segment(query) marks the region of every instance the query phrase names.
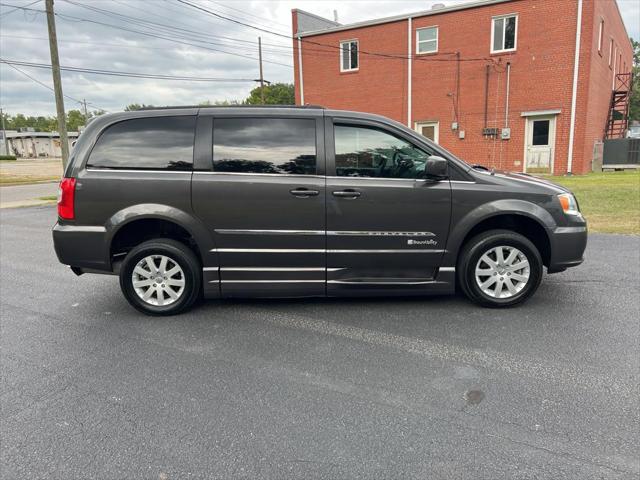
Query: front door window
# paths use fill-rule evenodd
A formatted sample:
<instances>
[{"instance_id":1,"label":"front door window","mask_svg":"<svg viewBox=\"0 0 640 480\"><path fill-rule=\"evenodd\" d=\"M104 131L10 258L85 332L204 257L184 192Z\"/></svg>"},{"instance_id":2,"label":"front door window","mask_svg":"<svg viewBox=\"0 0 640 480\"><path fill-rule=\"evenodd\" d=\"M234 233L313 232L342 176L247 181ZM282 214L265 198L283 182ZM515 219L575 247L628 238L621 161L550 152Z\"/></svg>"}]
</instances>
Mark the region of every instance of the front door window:
<instances>
[{"instance_id":1,"label":"front door window","mask_svg":"<svg viewBox=\"0 0 640 480\"><path fill-rule=\"evenodd\" d=\"M536 120L533 122L532 145L537 146L549 146L549 132L550 120Z\"/></svg>"},{"instance_id":2,"label":"front door window","mask_svg":"<svg viewBox=\"0 0 640 480\"><path fill-rule=\"evenodd\" d=\"M335 125L335 156L336 172L337 176L360 177L397 178L417 179L421 177L429 154L407 142L391 134L375 128L357 126Z\"/></svg>"}]
</instances>

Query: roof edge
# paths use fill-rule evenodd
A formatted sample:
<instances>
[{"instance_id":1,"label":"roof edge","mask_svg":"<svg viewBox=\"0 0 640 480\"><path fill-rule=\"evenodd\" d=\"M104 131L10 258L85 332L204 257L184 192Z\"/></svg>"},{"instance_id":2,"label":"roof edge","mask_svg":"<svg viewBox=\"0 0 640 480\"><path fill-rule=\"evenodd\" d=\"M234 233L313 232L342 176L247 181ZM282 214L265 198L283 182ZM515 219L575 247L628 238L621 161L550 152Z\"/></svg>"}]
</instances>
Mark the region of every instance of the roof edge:
<instances>
[{"instance_id":1,"label":"roof edge","mask_svg":"<svg viewBox=\"0 0 640 480\"><path fill-rule=\"evenodd\" d=\"M338 22L334 22L336 21L321 16L307 11L302 9L297 8L293 8L291 12L301 13L318 19L324 21L335 24L337 26L341 26L343 25Z\"/></svg>"},{"instance_id":2,"label":"roof edge","mask_svg":"<svg viewBox=\"0 0 640 480\"><path fill-rule=\"evenodd\" d=\"M323 34L360 28L405 20L411 18L423 17L456 11L482 7L497 4L517 1L519 0L475 0L462 4L454 5L433 10L428 10L407 14L399 15L342 25L338 24L337 27L320 30L297 33L296 36L298 38L319 35ZM327 21L333 21L318 16L314 14L309 14Z\"/></svg>"}]
</instances>

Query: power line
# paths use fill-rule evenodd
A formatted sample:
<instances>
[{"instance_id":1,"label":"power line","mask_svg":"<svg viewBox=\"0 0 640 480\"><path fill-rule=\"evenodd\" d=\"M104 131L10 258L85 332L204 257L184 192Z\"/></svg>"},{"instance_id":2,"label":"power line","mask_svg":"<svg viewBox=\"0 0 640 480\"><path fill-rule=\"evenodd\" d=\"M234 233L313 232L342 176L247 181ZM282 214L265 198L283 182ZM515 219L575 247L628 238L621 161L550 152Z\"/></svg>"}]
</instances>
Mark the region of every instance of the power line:
<instances>
[{"instance_id":1,"label":"power line","mask_svg":"<svg viewBox=\"0 0 640 480\"><path fill-rule=\"evenodd\" d=\"M71 0L62 0L68 3L114 18L148 29L153 33L159 33L157 27L162 27L160 33L184 40L194 41L207 44L228 47L236 47L225 43L219 43L210 41L211 38L243 43L252 45L257 47L257 42L248 40L217 35L208 33L204 33L167 24L159 23L139 18L90 5L81 4ZM270 44L273 48L284 48L292 51L294 47L282 45ZM166 33L166 29L178 30L176 33ZM205 37L205 40L192 37L197 36ZM135 9L142 10L130 5L123 4ZM285 52L273 52L281 55ZM272 49L263 49L267 51ZM246 57L250 59L255 57Z\"/></svg>"},{"instance_id":2,"label":"power line","mask_svg":"<svg viewBox=\"0 0 640 480\"><path fill-rule=\"evenodd\" d=\"M119 43L112 43L96 42L76 40L62 40L58 39L58 43L64 43L82 45L91 45L107 47L141 49L158 50L167 51L167 47L155 47L143 45L138 45ZM44 41L49 40L45 37L10 35L0 34L0 38L7 38L29 40L42 40ZM269 51L274 55L291 56L291 52L276 51L263 48L263 51ZM257 49L257 42L250 42L255 44Z\"/></svg>"},{"instance_id":3,"label":"power line","mask_svg":"<svg viewBox=\"0 0 640 480\"><path fill-rule=\"evenodd\" d=\"M132 5L130 0L128 3L118 0L110 0L113 2L126 7L143 12L147 15L152 15L155 17L172 22L175 24L178 23L184 26L193 28L192 26L188 25L184 22L178 22L174 19L163 16ZM200 33L190 29L180 29L188 33L192 33L205 36L207 38L213 38L248 44L257 45L257 42L249 40L214 34L208 32L204 33ZM292 50L292 47L287 45L271 44L263 43L263 46L268 45L281 48L287 48ZM211 24L208 22L204 21L204 23ZM133 16L128 18L134 18Z\"/></svg>"},{"instance_id":4,"label":"power line","mask_svg":"<svg viewBox=\"0 0 640 480\"><path fill-rule=\"evenodd\" d=\"M148 74L133 72L117 71L87 68L68 66L60 66L61 70L79 73L136 78L145 78L163 80L190 81L205 82L221 82L225 83L248 82L256 82L259 81L255 79L237 78L192 77L190 76L179 76L156 74ZM36 68L51 68L53 67L49 64L11 60L0 58L0 63L12 65L17 65Z\"/></svg>"},{"instance_id":5,"label":"power line","mask_svg":"<svg viewBox=\"0 0 640 480\"><path fill-rule=\"evenodd\" d=\"M252 17L261 21L259 22L254 22L259 25L266 26L262 21L265 20L258 16L242 10L229 6L230 5L223 4L213 0L208 0L209 2L217 5L221 7L241 13L246 17ZM288 30L289 26L275 21L272 23L286 27ZM242 16L227 14L233 17L242 19Z\"/></svg>"},{"instance_id":6,"label":"power line","mask_svg":"<svg viewBox=\"0 0 640 480\"><path fill-rule=\"evenodd\" d=\"M137 45L119 44L99 42L82 41L78 40L58 40L58 43L65 43L83 45L89 45L102 46L117 47L128 48L143 49L160 50L167 51L167 47L153 47L142 45ZM24 39L25 40L49 40L45 37L24 36L16 35L10 35L0 34L0 38Z\"/></svg>"},{"instance_id":7,"label":"power line","mask_svg":"<svg viewBox=\"0 0 640 480\"><path fill-rule=\"evenodd\" d=\"M4 17L16 11L21 9L21 7L16 7L11 10L0 14L0 17ZM40 1L42 0L36 0L32 2L24 6L24 7L28 7L34 5Z\"/></svg>"},{"instance_id":8,"label":"power line","mask_svg":"<svg viewBox=\"0 0 640 480\"><path fill-rule=\"evenodd\" d=\"M293 40L298 40L298 37L290 36L237 20L192 3L186 0L175 0L178 2L204 12L212 16L240 25L267 33L273 35ZM444 59L432 57L429 58L419 57L415 55L409 56L405 55L389 54L359 50L359 54L395 59L402 59L406 60L411 59L418 61L451 61L455 62L460 61L493 61L490 57L471 58L464 59L462 58ZM340 50L340 46L333 45L316 42L306 39L300 38L300 42ZM457 52L441 53L448 55L456 55Z\"/></svg>"},{"instance_id":9,"label":"power line","mask_svg":"<svg viewBox=\"0 0 640 480\"><path fill-rule=\"evenodd\" d=\"M54 91L54 89L48 85L44 83L20 69L14 65L6 62L2 62L20 73L35 82L51 91ZM68 95L64 94L64 98L65 97L79 104L83 104L84 102ZM87 102L88 105L91 105L102 110L106 110L92 103Z\"/></svg>"},{"instance_id":10,"label":"power line","mask_svg":"<svg viewBox=\"0 0 640 480\"><path fill-rule=\"evenodd\" d=\"M70 19L83 22L88 22L142 35L165 40L194 47L249 59L256 61L256 57L244 55L212 48L152 33L135 30L103 22L78 17L66 14L55 13L63 19ZM382 59L403 60L411 59L422 62L463 62L474 61L495 62L491 57L465 58L452 58L422 57L418 55L392 54L378 52L359 50L359 54L377 57ZM237 24L273 35L291 40L297 40L298 38L266 29L237 20L228 17L191 3L185 0L175 0L178 2L204 12L215 17ZM301 38L301 43L317 46L322 48L313 50L321 56L329 54L333 50L340 50L340 46L317 42ZM43 13L40 10L0 3L2 5L18 8L24 10ZM285 64L264 59L264 63L270 63L293 68L292 64ZM452 56L458 52L443 52L440 54ZM90 9L98 7L90 7L80 4L76 5ZM212 43L200 40L195 40L204 43ZM142 20L134 19L139 22ZM123 14L115 14L121 16Z\"/></svg>"},{"instance_id":11,"label":"power line","mask_svg":"<svg viewBox=\"0 0 640 480\"><path fill-rule=\"evenodd\" d=\"M81 4L71 0L62 0L67 3L123 21L149 30L152 34L168 36L171 39L188 40L218 46L228 47L231 45L212 42L208 39L216 36L174 26L142 19L90 5ZM244 55L234 52L222 51L224 50L210 49L228 54L255 60L255 57ZM293 65L270 61L270 63L291 67ZM197 36L205 37L207 40L192 37ZM166 32L166 29L173 30L173 32ZM191 43L186 43L189 45L199 46ZM115 26L110 25L115 28L123 28ZM162 29L159 33L158 26Z\"/></svg>"},{"instance_id":12,"label":"power line","mask_svg":"<svg viewBox=\"0 0 640 480\"><path fill-rule=\"evenodd\" d=\"M169 37L152 33L135 30L107 23L74 16L66 14L57 13L55 15L65 20L70 19L74 21L85 22L96 24L141 35L160 39L207 50L231 55L256 61L256 57L249 56L223 50L217 49L179 40ZM25 7L18 7L10 4L0 3L0 5L18 8L22 10L40 13L44 13L44 11ZM286 64L274 61L264 60L265 63L269 63L287 67L292 68L294 67L290 64Z\"/></svg>"}]
</instances>

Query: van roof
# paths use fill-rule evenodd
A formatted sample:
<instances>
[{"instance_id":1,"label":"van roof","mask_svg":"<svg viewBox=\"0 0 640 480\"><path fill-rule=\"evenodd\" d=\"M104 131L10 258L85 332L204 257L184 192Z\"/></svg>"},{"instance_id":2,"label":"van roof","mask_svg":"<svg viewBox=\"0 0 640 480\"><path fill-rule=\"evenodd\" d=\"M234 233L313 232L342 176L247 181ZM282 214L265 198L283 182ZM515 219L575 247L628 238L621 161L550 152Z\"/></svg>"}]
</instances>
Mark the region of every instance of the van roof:
<instances>
[{"instance_id":1,"label":"van roof","mask_svg":"<svg viewBox=\"0 0 640 480\"><path fill-rule=\"evenodd\" d=\"M240 104L235 105L194 105L174 106L152 107L144 107L136 111L161 110L186 109L196 108L199 109L222 109L245 108L283 109L324 109L325 107L317 105L312 105L308 104L302 105L262 105Z\"/></svg>"}]
</instances>

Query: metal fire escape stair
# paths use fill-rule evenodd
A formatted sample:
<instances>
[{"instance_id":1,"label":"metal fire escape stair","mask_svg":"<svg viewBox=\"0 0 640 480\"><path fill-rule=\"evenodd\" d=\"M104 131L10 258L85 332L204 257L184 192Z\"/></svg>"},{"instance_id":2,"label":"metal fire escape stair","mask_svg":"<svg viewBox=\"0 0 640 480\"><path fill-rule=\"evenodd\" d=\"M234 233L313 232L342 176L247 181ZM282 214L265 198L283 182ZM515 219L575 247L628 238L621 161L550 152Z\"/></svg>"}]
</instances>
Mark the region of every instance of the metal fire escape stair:
<instances>
[{"instance_id":1,"label":"metal fire escape stair","mask_svg":"<svg viewBox=\"0 0 640 480\"><path fill-rule=\"evenodd\" d=\"M612 92L610 107L604 134L604 139L623 138L628 127L629 107L633 82L632 73L616 74L615 86Z\"/></svg>"}]
</instances>

